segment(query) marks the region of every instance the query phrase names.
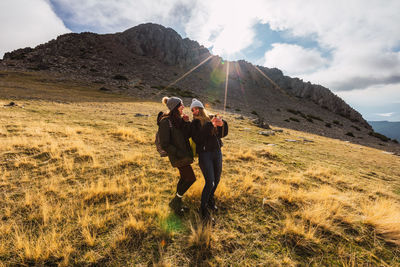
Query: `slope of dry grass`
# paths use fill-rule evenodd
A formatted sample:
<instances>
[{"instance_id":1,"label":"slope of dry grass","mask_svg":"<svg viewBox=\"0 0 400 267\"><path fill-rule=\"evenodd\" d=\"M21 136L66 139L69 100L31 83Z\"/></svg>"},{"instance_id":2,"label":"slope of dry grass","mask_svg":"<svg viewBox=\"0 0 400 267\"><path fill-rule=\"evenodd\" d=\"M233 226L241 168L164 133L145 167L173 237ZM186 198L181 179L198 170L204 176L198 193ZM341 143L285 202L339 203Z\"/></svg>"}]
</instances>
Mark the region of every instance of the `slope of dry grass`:
<instances>
[{"instance_id":1,"label":"slope of dry grass","mask_svg":"<svg viewBox=\"0 0 400 267\"><path fill-rule=\"evenodd\" d=\"M8 73L0 77L0 245L0 265L91 265L153 265L162 266L203 265L207 266L246 265L294 266L299 265L341 265L345 266L366 265L395 266L400 263L400 158L375 149L286 129L272 137L261 136L251 122L237 120L231 115L225 116L230 124L230 134L225 140L223 173L220 185L216 193L220 210L216 215L217 223L213 228L201 227L197 214L203 182L202 176L197 164L193 165L198 179L183 199L192 210L186 217L178 218L168 210L168 202L173 195L178 178L178 171L172 168L167 160L159 157L153 144L156 113L165 108L159 103L136 102L129 98L101 93L88 85L57 80L32 73ZM19 106L11 108L2 105L15 101ZM137 112L150 116L134 117ZM288 142L284 139L295 139L299 142Z\"/></svg>"}]
</instances>

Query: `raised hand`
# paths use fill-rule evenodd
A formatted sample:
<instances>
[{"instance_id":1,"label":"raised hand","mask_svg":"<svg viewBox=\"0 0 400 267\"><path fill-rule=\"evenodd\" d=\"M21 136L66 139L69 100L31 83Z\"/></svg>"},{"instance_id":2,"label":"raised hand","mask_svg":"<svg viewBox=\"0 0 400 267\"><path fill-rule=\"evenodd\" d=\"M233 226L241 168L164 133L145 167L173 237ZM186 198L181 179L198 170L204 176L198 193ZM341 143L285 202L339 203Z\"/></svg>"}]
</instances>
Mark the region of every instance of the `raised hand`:
<instances>
[{"instance_id":1,"label":"raised hand","mask_svg":"<svg viewBox=\"0 0 400 267\"><path fill-rule=\"evenodd\" d=\"M224 125L223 124L223 123L222 119L215 117L211 120L211 121L214 126L215 127Z\"/></svg>"}]
</instances>

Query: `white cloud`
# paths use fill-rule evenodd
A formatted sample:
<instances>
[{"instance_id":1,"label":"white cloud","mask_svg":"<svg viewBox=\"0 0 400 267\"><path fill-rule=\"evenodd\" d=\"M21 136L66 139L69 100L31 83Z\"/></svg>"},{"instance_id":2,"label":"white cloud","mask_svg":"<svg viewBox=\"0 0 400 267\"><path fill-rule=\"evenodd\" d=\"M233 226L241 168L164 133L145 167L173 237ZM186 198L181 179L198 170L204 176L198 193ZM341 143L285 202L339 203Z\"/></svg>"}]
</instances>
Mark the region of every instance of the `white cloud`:
<instances>
[{"instance_id":1,"label":"white cloud","mask_svg":"<svg viewBox=\"0 0 400 267\"><path fill-rule=\"evenodd\" d=\"M395 112L390 112L388 113L376 113L376 115L384 117L391 117L394 113Z\"/></svg>"},{"instance_id":2,"label":"white cloud","mask_svg":"<svg viewBox=\"0 0 400 267\"><path fill-rule=\"evenodd\" d=\"M348 91L340 91L335 93L343 99L355 109L363 114L367 120L379 120L380 116L376 114L391 114L390 120L395 121L400 121L400 93L399 95L400 86L395 84L388 85L381 85L371 86L367 88Z\"/></svg>"},{"instance_id":3,"label":"white cloud","mask_svg":"<svg viewBox=\"0 0 400 267\"><path fill-rule=\"evenodd\" d=\"M291 44L276 43L272 45L273 48L265 53L265 61L264 65L268 67L276 67L280 69L285 71L285 74L293 76L294 75L309 73L315 71L320 68L324 66L327 62L316 49L306 49L300 46Z\"/></svg>"},{"instance_id":4,"label":"white cloud","mask_svg":"<svg viewBox=\"0 0 400 267\"><path fill-rule=\"evenodd\" d=\"M0 35L2 39L0 43L0 58L2 58L4 53L20 48L23 48L29 46L35 46L56 37L61 34L69 32L62 22L53 11L47 1L43 0L16 0L8 1L2 0L0 3Z\"/></svg>"},{"instance_id":5,"label":"white cloud","mask_svg":"<svg viewBox=\"0 0 400 267\"><path fill-rule=\"evenodd\" d=\"M400 17L397 12L400 8L400 1L386 1L384 5L380 0L365 1L357 0L347 1L343 0L331 1L323 1L311 0L309 1L265 1L265 8L269 9L262 18L274 29L289 31L293 36L314 38L321 48L331 51L331 58L328 66L316 70L312 73L302 74L301 78L327 86L334 90L350 90L360 88L365 88L372 85L400 83L400 53L394 49L400 45ZM288 60L286 57L281 60Z\"/></svg>"},{"instance_id":6,"label":"white cloud","mask_svg":"<svg viewBox=\"0 0 400 267\"><path fill-rule=\"evenodd\" d=\"M259 20L253 13L254 7L251 2L247 3L240 0L222 1L205 0L197 2L185 28L186 33L189 37L198 41L208 47L212 46L212 53L228 58L231 57L255 42L255 33L253 27Z\"/></svg>"},{"instance_id":7,"label":"white cloud","mask_svg":"<svg viewBox=\"0 0 400 267\"><path fill-rule=\"evenodd\" d=\"M185 18L190 11L189 7L191 7L194 0L161 0L155 1L137 0L133 1L129 0L87 0L83 1L79 0L51 0L52 4L64 18L67 24L75 27L81 30L93 29L98 33L122 31L142 23L152 22L161 24L165 26L174 28L179 27L181 23L185 23Z\"/></svg>"},{"instance_id":8,"label":"white cloud","mask_svg":"<svg viewBox=\"0 0 400 267\"><path fill-rule=\"evenodd\" d=\"M359 104L368 103L369 106L373 107L378 105L382 105L382 103L386 103L392 105L400 103L400 93L399 95L400 85L377 85L375 86L371 86L367 88L348 91L344 91L336 92L337 95L346 99L352 103L359 105Z\"/></svg>"}]
</instances>

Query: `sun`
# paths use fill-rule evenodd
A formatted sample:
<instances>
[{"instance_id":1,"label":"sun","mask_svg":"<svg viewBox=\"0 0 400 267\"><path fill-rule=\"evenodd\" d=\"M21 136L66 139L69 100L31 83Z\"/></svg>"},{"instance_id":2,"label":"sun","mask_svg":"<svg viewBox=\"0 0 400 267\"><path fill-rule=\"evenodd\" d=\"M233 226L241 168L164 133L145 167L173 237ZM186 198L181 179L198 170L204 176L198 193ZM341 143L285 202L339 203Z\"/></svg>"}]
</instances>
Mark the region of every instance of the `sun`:
<instances>
[{"instance_id":1,"label":"sun","mask_svg":"<svg viewBox=\"0 0 400 267\"><path fill-rule=\"evenodd\" d=\"M215 54L228 59L234 55L238 53L251 44L252 36L249 36L249 31L241 31L239 27L229 26L223 28L212 43L213 45L212 52Z\"/></svg>"}]
</instances>

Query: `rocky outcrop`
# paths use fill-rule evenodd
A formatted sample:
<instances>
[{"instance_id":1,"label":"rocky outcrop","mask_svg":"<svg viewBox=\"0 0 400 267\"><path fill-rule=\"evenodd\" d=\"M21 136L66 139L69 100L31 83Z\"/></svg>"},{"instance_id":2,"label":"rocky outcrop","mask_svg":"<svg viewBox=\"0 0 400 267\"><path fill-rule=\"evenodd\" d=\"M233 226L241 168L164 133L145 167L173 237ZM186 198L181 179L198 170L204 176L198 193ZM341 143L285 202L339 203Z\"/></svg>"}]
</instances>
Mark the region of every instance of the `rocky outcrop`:
<instances>
[{"instance_id":1,"label":"rocky outcrop","mask_svg":"<svg viewBox=\"0 0 400 267\"><path fill-rule=\"evenodd\" d=\"M323 108L333 112L341 116L349 119L354 122L362 122L365 126L369 126L367 122L362 118L362 115L352 108L339 97L334 94L328 89L320 85L312 84L309 82L304 82L298 78L293 78L286 76L279 70L275 68L271 69L259 67L266 72L268 76L272 78L279 86L285 90L290 94L300 98L307 99L312 101Z\"/></svg>"},{"instance_id":2,"label":"rocky outcrop","mask_svg":"<svg viewBox=\"0 0 400 267\"><path fill-rule=\"evenodd\" d=\"M180 35L170 28L166 28L160 25L154 24L143 24L127 30L122 33L117 35L117 37L122 44L130 51L134 54L152 57L168 65L174 65L187 66L202 60L210 55L209 50L198 44L198 43L187 38L182 39Z\"/></svg>"}]
</instances>

